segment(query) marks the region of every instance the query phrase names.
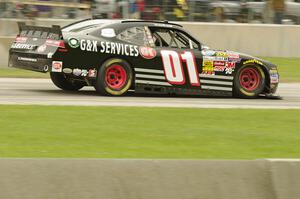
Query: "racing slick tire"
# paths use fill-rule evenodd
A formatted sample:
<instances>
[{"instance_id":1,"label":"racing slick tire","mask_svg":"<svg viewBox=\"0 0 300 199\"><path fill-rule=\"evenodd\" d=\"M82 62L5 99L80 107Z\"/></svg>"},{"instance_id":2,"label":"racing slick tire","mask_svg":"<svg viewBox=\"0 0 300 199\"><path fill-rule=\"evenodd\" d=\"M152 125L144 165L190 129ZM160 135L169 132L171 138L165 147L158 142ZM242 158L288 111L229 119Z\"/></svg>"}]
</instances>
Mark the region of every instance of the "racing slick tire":
<instances>
[{"instance_id":1,"label":"racing slick tire","mask_svg":"<svg viewBox=\"0 0 300 199\"><path fill-rule=\"evenodd\" d=\"M133 78L133 73L131 68L129 64L125 61L121 59L110 59L105 62L104 62L100 68L98 73L96 82L94 86L97 92L101 94L101 95L116 96L120 96L126 94L130 87L131 87Z\"/></svg>"},{"instance_id":2,"label":"racing slick tire","mask_svg":"<svg viewBox=\"0 0 300 199\"><path fill-rule=\"evenodd\" d=\"M234 96L242 98L257 98L263 91L265 87L265 74L261 67L260 67L256 65L245 65L238 69L238 70L236 74L235 73L234 84Z\"/></svg>"},{"instance_id":3,"label":"racing slick tire","mask_svg":"<svg viewBox=\"0 0 300 199\"><path fill-rule=\"evenodd\" d=\"M64 74L60 73L51 72L50 75L50 77L55 86L63 90L70 91L77 91L84 87L85 85L84 83L80 82L72 81L67 78Z\"/></svg>"}]
</instances>

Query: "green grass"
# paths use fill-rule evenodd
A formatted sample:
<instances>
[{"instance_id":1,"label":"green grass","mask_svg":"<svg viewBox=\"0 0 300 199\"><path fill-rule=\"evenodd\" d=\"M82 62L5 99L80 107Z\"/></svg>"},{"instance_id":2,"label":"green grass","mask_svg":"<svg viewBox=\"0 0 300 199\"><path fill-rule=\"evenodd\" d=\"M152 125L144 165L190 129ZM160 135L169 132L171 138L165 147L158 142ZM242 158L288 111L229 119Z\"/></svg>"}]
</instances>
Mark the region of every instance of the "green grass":
<instances>
[{"instance_id":1,"label":"green grass","mask_svg":"<svg viewBox=\"0 0 300 199\"><path fill-rule=\"evenodd\" d=\"M279 66L280 80L282 82L300 82L300 58L275 58L265 57L263 58ZM22 70L9 68L0 68L0 77L15 77L36 78L49 78L49 75L47 74L40 73Z\"/></svg>"},{"instance_id":2,"label":"green grass","mask_svg":"<svg viewBox=\"0 0 300 199\"><path fill-rule=\"evenodd\" d=\"M172 108L94 107L69 107L47 106L0 106L0 157L56 157L79 158L173 158L196 159L245 159L268 158L300 158L300 110L255 110L233 109L188 109Z\"/></svg>"},{"instance_id":3,"label":"green grass","mask_svg":"<svg viewBox=\"0 0 300 199\"><path fill-rule=\"evenodd\" d=\"M283 82L300 82L300 58L274 58L266 57L262 59L264 59L269 61L277 65L278 67L279 72L280 76L280 81Z\"/></svg>"}]
</instances>

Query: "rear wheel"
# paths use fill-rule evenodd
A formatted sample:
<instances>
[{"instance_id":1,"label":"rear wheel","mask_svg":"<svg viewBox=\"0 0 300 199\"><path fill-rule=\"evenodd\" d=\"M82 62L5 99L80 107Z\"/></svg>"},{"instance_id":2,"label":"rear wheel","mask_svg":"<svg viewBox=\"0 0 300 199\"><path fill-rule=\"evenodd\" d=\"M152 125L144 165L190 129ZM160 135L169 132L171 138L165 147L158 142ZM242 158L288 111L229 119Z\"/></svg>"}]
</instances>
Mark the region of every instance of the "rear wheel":
<instances>
[{"instance_id":1,"label":"rear wheel","mask_svg":"<svg viewBox=\"0 0 300 199\"><path fill-rule=\"evenodd\" d=\"M50 77L53 83L59 88L63 90L72 91L77 91L84 87L85 85L85 83L77 81L73 81L68 78L63 74L61 73L57 73L51 72L50 75Z\"/></svg>"},{"instance_id":2,"label":"rear wheel","mask_svg":"<svg viewBox=\"0 0 300 199\"><path fill-rule=\"evenodd\" d=\"M237 71L234 82L234 92L235 96L243 98L256 98L257 96L263 92L265 85L265 75L263 71L259 66L253 65L246 65L244 66L243 66Z\"/></svg>"},{"instance_id":3,"label":"rear wheel","mask_svg":"<svg viewBox=\"0 0 300 199\"><path fill-rule=\"evenodd\" d=\"M125 61L120 59L111 59L107 61L101 66L101 67L98 73L95 88L97 92L103 95L118 96L124 95L129 89L131 86L133 77L131 68L129 64Z\"/></svg>"}]
</instances>

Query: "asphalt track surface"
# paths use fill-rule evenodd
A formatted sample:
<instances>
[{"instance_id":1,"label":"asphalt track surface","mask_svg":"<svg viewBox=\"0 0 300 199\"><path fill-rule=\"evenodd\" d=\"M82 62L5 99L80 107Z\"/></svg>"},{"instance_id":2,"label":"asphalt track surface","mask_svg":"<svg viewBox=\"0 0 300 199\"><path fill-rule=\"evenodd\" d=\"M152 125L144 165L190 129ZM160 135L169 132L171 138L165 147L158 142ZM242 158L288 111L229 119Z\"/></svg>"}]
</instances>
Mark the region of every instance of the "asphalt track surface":
<instances>
[{"instance_id":1,"label":"asphalt track surface","mask_svg":"<svg viewBox=\"0 0 300 199\"><path fill-rule=\"evenodd\" d=\"M133 106L156 107L183 107L206 108L251 108L274 109L300 109L300 83L281 83L278 90L278 93L283 99L267 99L263 97L256 99L217 98L209 97L194 97L172 96L142 95L131 92L127 95L123 97L113 97L99 96L92 87L86 87L78 92L68 92L60 90L53 85L50 79L35 79L13 78L0 78L0 104L29 105L67 105L90 106Z\"/></svg>"}]
</instances>

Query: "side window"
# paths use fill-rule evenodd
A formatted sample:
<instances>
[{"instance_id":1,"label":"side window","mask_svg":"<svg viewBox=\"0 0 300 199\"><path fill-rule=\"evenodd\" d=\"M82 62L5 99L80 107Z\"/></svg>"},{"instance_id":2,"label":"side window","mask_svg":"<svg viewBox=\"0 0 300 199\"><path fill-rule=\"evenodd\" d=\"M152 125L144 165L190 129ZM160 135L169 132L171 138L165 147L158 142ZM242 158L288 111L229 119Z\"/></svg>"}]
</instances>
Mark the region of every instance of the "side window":
<instances>
[{"instance_id":1,"label":"side window","mask_svg":"<svg viewBox=\"0 0 300 199\"><path fill-rule=\"evenodd\" d=\"M175 39L177 42L180 48L198 49L199 49L199 45L193 40L190 38L184 33L177 31L176 31L175 35Z\"/></svg>"},{"instance_id":2,"label":"side window","mask_svg":"<svg viewBox=\"0 0 300 199\"><path fill-rule=\"evenodd\" d=\"M154 29L151 29L155 46L160 47L166 47L184 49L198 49L199 47L197 43L191 38L190 38L184 33L177 30L161 28L157 29L158 28Z\"/></svg>"},{"instance_id":3,"label":"side window","mask_svg":"<svg viewBox=\"0 0 300 199\"><path fill-rule=\"evenodd\" d=\"M117 34L117 38L120 40L134 44L144 46L149 46L149 42L147 38L146 27L133 27L128 29L127 29L119 34L118 36Z\"/></svg>"}]
</instances>

